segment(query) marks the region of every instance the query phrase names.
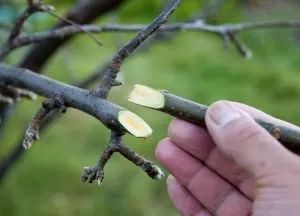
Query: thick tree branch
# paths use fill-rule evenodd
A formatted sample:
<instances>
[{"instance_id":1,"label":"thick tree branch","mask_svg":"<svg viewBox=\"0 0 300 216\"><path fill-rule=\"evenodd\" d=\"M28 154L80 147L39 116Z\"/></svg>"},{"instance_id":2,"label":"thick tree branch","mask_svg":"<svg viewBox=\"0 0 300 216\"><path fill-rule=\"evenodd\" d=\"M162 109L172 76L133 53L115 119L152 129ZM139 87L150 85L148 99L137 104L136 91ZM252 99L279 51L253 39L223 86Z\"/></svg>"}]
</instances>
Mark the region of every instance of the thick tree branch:
<instances>
[{"instance_id":1,"label":"thick tree branch","mask_svg":"<svg viewBox=\"0 0 300 216\"><path fill-rule=\"evenodd\" d=\"M101 81L99 86L95 89L91 91L91 95L92 94L101 98L107 98L110 90L115 84L115 80L118 72L120 71L120 67L124 60L133 53L136 49L138 47L152 34L162 25L164 24L178 6L181 0L172 0L157 17L153 20L151 24L146 27L135 36L130 42L120 49L112 59L111 63L108 66Z\"/></svg>"},{"instance_id":2,"label":"thick tree branch","mask_svg":"<svg viewBox=\"0 0 300 216\"><path fill-rule=\"evenodd\" d=\"M205 114L207 110L207 106L203 105L197 103L183 98L170 93L165 90L159 91L150 88L145 86L139 85L135 85L135 88L131 92L128 100L133 103L157 110L167 113L173 116L193 123L202 127L205 127ZM282 126L275 125L271 123L258 119L255 119L256 122L268 131L286 147L294 152L299 153L300 151L300 132L293 129Z\"/></svg>"},{"instance_id":3,"label":"thick tree branch","mask_svg":"<svg viewBox=\"0 0 300 216\"><path fill-rule=\"evenodd\" d=\"M38 75L26 69L16 68L1 64L0 65L0 80L7 84L25 88L45 97L52 97L57 94L61 96L66 105L82 111L98 119L99 120L110 129L118 131L128 132L138 137L148 137L151 133L151 129L144 121L134 114L126 110L125 109L110 102L96 97L90 94L89 91L85 90L58 82L44 76ZM133 124L136 123L140 125L141 129L139 130L129 123L127 118L130 118Z\"/></svg>"}]
</instances>

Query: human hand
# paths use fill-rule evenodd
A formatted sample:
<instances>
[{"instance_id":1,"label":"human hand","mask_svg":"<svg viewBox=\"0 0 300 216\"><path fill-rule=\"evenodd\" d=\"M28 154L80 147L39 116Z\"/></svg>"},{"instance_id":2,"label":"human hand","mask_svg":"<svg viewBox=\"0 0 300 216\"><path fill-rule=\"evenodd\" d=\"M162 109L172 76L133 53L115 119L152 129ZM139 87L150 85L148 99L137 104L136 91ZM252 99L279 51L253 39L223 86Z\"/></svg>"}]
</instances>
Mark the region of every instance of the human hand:
<instances>
[{"instance_id":1,"label":"human hand","mask_svg":"<svg viewBox=\"0 0 300 216\"><path fill-rule=\"evenodd\" d=\"M260 111L246 105L230 102L222 101L211 105L206 114L206 120L207 130L181 120L174 120L169 127L168 137L159 143L156 149L156 156L158 160L171 174L167 180L169 196L183 216L206 216L210 215L227 216L278 216L286 215L291 216L300 215L300 158L286 149L264 129L255 122L252 118L258 118L278 125L282 125L300 130L298 127L274 118Z\"/></svg>"}]
</instances>

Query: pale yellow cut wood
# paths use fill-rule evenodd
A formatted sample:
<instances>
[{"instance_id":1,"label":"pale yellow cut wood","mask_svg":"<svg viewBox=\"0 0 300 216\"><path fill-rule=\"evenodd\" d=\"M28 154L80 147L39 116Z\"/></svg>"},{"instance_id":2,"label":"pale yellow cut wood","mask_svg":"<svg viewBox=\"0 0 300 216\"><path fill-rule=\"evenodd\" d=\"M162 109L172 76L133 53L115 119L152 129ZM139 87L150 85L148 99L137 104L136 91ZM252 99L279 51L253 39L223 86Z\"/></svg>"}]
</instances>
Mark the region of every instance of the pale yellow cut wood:
<instances>
[{"instance_id":1,"label":"pale yellow cut wood","mask_svg":"<svg viewBox=\"0 0 300 216\"><path fill-rule=\"evenodd\" d=\"M152 134L152 130L151 128L145 121L135 114L129 111L123 110L124 111L120 111L118 115L118 119L119 121L127 131L136 137L139 137L144 138L148 137Z\"/></svg>"},{"instance_id":2,"label":"pale yellow cut wood","mask_svg":"<svg viewBox=\"0 0 300 216\"><path fill-rule=\"evenodd\" d=\"M164 96L161 92L146 86L138 84L135 84L133 89L130 93L128 99L130 102L140 105L156 109L159 109L164 107L165 100Z\"/></svg>"}]
</instances>

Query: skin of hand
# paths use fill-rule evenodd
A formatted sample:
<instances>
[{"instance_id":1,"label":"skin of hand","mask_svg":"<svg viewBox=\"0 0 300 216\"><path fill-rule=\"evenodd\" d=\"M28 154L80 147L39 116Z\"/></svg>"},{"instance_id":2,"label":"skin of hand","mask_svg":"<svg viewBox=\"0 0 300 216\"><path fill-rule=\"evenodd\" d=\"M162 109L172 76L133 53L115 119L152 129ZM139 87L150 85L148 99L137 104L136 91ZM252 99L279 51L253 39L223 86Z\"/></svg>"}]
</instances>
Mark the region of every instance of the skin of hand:
<instances>
[{"instance_id":1,"label":"skin of hand","mask_svg":"<svg viewBox=\"0 0 300 216\"><path fill-rule=\"evenodd\" d=\"M284 147L264 129L255 122L252 118L258 118L278 125L282 125L299 130L296 126L272 117L260 111L246 105L227 101L219 101L210 106L206 114L206 119L207 130L181 120L174 120L169 127L168 137L161 141L156 149L156 155L158 162L164 166L171 174L167 180L168 193L172 201L181 214L185 216L208 216L212 215L223 216L300 216L300 158L295 154L291 152Z\"/></svg>"}]
</instances>

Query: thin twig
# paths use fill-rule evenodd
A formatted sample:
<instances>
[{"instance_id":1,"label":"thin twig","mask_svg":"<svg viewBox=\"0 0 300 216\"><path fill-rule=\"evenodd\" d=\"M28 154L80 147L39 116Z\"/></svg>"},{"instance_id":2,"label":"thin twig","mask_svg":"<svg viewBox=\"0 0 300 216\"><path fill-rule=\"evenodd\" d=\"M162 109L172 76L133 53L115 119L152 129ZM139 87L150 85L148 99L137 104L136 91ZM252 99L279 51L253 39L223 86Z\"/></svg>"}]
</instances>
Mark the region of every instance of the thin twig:
<instances>
[{"instance_id":1,"label":"thin twig","mask_svg":"<svg viewBox=\"0 0 300 216\"><path fill-rule=\"evenodd\" d=\"M136 49L138 47L153 33L162 25L164 24L173 12L178 6L181 0L172 0L157 17L153 20L151 24L146 27L141 31L127 44L119 50L113 58L106 71L98 87L90 92L92 94L101 98L107 98L110 90L114 85L117 74L120 70L120 67L124 60L133 53Z\"/></svg>"},{"instance_id":2,"label":"thin twig","mask_svg":"<svg viewBox=\"0 0 300 216\"><path fill-rule=\"evenodd\" d=\"M45 5L39 0L35 1L28 1L28 5L24 12L20 15L16 21L14 26L8 39L0 50L0 61L5 57L13 50L18 47L19 47L19 36L22 30L25 21L32 15L37 12L44 12L49 14L54 17L59 19L71 25L76 28L80 31L85 33L91 38L99 45L100 45L104 44L90 32L86 31L85 29L81 28L81 26L73 21L59 15L53 12L54 11L54 7L50 5Z\"/></svg>"},{"instance_id":3,"label":"thin twig","mask_svg":"<svg viewBox=\"0 0 300 216\"><path fill-rule=\"evenodd\" d=\"M68 19L78 24L87 24L100 17L114 10L123 4L127 0L78 0L74 6L70 8L64 16ZM72 39L72 37L65 37L63 38L58 38L49 40L45 40L41 41L30 49L24 56L19 63L19 67L25 68L41 73L42 69L54 53L64 44L68 41ZM50 29L56 29L70 24L61 20Z\"/></svg>"},{"instance_id":4,"label":"thin twig","mask_svg":"<svg viewBox=\"0 0 300 216\"><path fill-rule=\"evenodd\" d=\"M239 52L245 57L249 57L249 49L247 52L245 46L236 38L238 33L248 30L257 29L264 29L287 28L300 28L300 21L282 21L278 22L274 21L274 22L243 23L235 24L212 25L201 22L179 23L167 24L160 27L157 31L158 32L191 31L200 32L205 32L214 33L220 36L225 40L226 38L234 44ZM49 31L43 32L39 32L21 36L14 41L12 45L11 49L15 49L32 43L38 43L45 40L50 39L64 38L85 32L97 33L112 32L125 32L130 33L144 30L148 26L143 24L109 24L100 26L96 25L83 25L79 28L75 26L67 26Z\"/></svg>"},{"instance_id":5,"label":"thin twig","mask_svg":"<svg viewBox=\"0 0 300 216\"><path fill-rule=\"evenodd\" d=\"M19 36L23 28L23 26L26 20L35 13L40 11L40 1L34 2L36 1L30 2L28 0L28 4L26 8L22 14L18 17L17 18L4 45L0 48L0 61L11 51L16 47L13 45L13 41Z\"/></svg>"},{"instance_id":6,"label":"thin twig","mask_svg":"<svg viewBox=\"0 0 300 216\"><path fill-rule=\"evenodd\" d=\"M85 30L85 29L81 27L82 26L73 21L69 19L59 15L53 12L53 11L46 8L45 7L45 11L44 9L43 11L48 13L54 17L64 21L65 22L75 27L82 32L85 33L100 46L103 45L103 42L101 41L94 35L90 32Z\"/></svg>"}]
</instances>

